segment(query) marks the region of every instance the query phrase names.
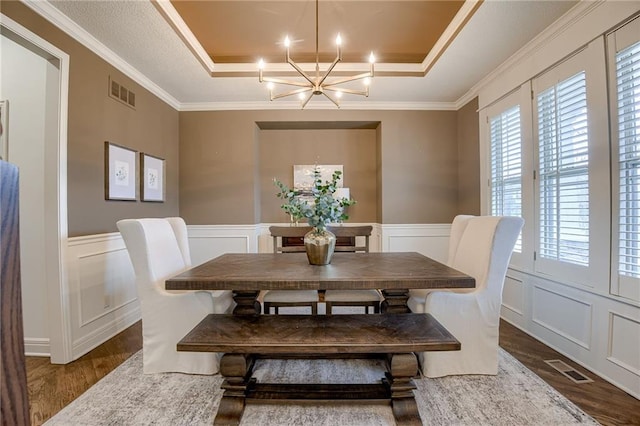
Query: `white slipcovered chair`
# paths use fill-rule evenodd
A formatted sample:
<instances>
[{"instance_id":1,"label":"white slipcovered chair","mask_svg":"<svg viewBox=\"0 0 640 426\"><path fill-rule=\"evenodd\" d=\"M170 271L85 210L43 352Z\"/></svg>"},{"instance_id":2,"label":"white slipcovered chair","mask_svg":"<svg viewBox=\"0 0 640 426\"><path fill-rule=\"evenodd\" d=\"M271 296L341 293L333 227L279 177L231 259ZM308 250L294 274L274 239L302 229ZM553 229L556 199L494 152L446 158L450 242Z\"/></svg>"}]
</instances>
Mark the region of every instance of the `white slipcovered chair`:
<instances>
[{"instance_id":1,"label":"white slipcovered chair","mask_svg":"<svg viewBox=\"0 0 640 426\"><path fill-rule=\"evenodd\" d=\"M150 218L146 219L129 219L118 221L117 226L124 240L135 272L137 292L141 309L143 333L143 373L179 372L193 374L215 374L219 368L219 355L214 353L177 352L176 347L179 340L184 336L208 314L229 312L233 305L232 293L228 291L209 292L203 291L165 291L165 280L187 269L191 263L185 222L180 218Z\"/></svg>"},{"instance_id":2,"label":"white slipcovered chair","mask_svg":"<svg viewBox=\"0 0 640 426\"><path fill-rule=\"evenodd\" d=\"M458 293L451 291L430 291L422 298L419 293L413 292L407 304L413 312L432 314L439 322L461 342L462 347L460 351L435 352L426 352L419 354L424 375L428 377L436 377L461 374L481 374L496 375L498 370L498 335L503 285L512 251L524 222L522 218L482 216L476 217L463 216L455 219L452 228L448 265L475 278L477 287L469 293Z\"/></svg>"}]
</instances>

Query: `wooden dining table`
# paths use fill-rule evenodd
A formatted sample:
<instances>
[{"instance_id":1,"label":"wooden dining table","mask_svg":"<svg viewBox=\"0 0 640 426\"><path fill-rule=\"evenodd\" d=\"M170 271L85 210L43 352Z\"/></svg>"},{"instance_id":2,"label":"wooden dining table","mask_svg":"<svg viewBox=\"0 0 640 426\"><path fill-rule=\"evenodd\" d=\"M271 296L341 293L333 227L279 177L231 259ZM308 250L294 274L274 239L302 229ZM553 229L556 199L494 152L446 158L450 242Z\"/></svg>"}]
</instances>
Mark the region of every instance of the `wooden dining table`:
<instances>
[{"instance_id":1,"label":"wooden dining table","mask_svg":"<svg viewBox=\"0 0 640 426\"><path fill-rule=\"evenodd\" d=\"M397 425L422 425L413 391L416 387L412 378L419 372L416 352L461 350L461 343L430 314L411 313L407 305L410 289L474 288L474 278L418 253L387 253L335 253L330 264L322 266L309 265L305 253L277 254L225 254L166 280L166 290L232 290L236 305L232 314L209 314L176 345L179 351L224 353L220 365L220 371L225 380L220 387L225 390L213 424L240 424L246 402L276 401L282 403L292 400L297 402L385 401L390 404ZM384 360L387 370L380 382L371 384L335 383L260 383L252 376L254 363L257 359L278 357L310 359L327 358L377 358ZM257 299L261 290L293 290L306 289L324 290L337 289L380 289L384 297L380 314L323 315L261 315L261 306Z\"/></svg>"},{"instance_id":2,"label":"wooden dining table","mask_svg":"<svg viewBox=\"0 0 640 426\"><path fill-rule=\"evenodd\" d=\"M474 288L475 280L467 275L430 258L415 252L335 253L330 264L321 266L309 264L305 253L290 253L286 254L262 253L225 254L190 269L166 281L166 290L233 290L236 303L234 314L259 314L261 307L256 298L261 290L315 290L350 289L380 289L385 297L380 310L384 313L410 313L407 303L410 289L433 289Z\"/></svg>"}]
</instances>

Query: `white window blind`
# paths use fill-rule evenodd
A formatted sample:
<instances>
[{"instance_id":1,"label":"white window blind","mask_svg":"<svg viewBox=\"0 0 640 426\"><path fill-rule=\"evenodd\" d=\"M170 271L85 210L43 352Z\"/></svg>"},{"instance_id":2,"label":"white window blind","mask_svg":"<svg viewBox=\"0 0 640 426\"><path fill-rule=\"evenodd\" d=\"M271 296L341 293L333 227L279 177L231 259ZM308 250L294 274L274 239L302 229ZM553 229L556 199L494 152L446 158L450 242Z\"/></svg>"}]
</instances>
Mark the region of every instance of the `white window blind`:
<instances>
[{"instance_id":1,"label":"white window blind","mask_svg":"<svg viewBox=\"0 0 640 426\"><path fill-rule=\"evenodd\" d=\"M539 152L539 189L540 193L539 210L539 254L541 258L557 260L583 266L589 266L589 169L586 74L582 71L538 94L537 101Z\"/></svg>"},{"instance_id":2,"label":"white window blind","mask_svg":"<svg viewBox=\"0 0 640 426\"><path fill-rule=\"evenodd\" d=\"M491 215L522 216L522 149L520 115L520 106L516 105L497 115L490 118L490 122L491 202ZM513 250L517 252L522 252L522 240L520 235Z\"/></svg>"},{"instance_id":3,"label":"white window blind","mask_svg":"<svg viewBox=\"0 0 640 426\"><path fill-rule=\"evenodd\" d=\"M618 273L622 276L640 278L640 41L616 53L617 107L618 123L619 157L619 198Z\"/></svg>"}]
</instances>

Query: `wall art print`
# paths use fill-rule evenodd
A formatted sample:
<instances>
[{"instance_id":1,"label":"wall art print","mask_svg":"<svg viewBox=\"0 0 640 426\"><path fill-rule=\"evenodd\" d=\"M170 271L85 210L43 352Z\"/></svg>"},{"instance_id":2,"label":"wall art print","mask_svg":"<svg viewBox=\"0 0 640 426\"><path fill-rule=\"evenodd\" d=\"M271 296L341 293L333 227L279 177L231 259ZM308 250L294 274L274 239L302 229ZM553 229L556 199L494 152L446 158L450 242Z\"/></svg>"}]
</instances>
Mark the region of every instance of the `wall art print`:
<instances>
[{"instance_id":1,"label":"wall art print","mask_svg":"<svg viewBox=\"0 0 640 426\"><path fill-rule=\"evenodd\" d=\"M136 151L107 141L105 144L105 200L137 201L137 196L136 190L137 186Z\"/></svg>"},{"instance_id":2,"label":"wall art print","mask_svg":"<svg viewBox=\"0 0 640 426\"><path fill-rule=\"evenodd\" d=\"M145 153L140 153L141 180L141 200L149 202L164 202L165 196L165 160Z\"/></svg>"}]
</instances>

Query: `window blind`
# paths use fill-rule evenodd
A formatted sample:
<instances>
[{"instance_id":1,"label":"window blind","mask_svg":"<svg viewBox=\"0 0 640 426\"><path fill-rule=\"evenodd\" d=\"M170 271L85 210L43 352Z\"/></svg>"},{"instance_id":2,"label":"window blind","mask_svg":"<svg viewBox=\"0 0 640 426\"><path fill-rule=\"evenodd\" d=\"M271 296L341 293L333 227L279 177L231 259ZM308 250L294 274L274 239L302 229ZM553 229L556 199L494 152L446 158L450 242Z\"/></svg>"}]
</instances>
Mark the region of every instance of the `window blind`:
<instances>
[{"instance_id":1,"label":"window blind","mask_svg":"<svg viewBox=\"0 0 640 426\"><path fill-rule=\"evenodd\" d=\"M589 266L589 169L586 76L586 72L582 71L542 92L537 96L537 105L539 140L539 179L540 201L539 255L544 258L562 261L585 266Z\"/></svg>"},{"instance_id":2,"label":"window blind","mask_svg":"<svg viewBox=\"0 0 640 426\"><path fill-rule=\"evenodd\" d=\"M631 277L640 278L640 41L617 53L616 58L617 98L619 154L619 248L618 271L620 275Z\"/></svg>"},{"instance_id":3,"label":"window blind","mask_svg":"<svg viewBox=\"0 0 640 426\"><path fill-rule=\"evenodd\" d=\"M520 106L516 105L490 119L491 171L490 181L491 185L491 214L495 216L503 215L520 217L522 213L522 158L520 112ZM521 236L519 236L514 248L515 252L521 252L522 248Z\"/></svg>"}]
</instances>

